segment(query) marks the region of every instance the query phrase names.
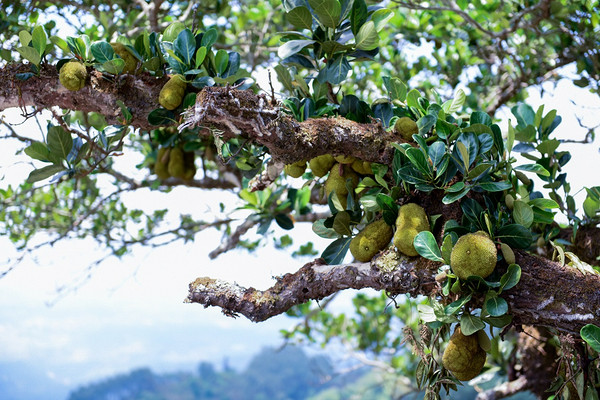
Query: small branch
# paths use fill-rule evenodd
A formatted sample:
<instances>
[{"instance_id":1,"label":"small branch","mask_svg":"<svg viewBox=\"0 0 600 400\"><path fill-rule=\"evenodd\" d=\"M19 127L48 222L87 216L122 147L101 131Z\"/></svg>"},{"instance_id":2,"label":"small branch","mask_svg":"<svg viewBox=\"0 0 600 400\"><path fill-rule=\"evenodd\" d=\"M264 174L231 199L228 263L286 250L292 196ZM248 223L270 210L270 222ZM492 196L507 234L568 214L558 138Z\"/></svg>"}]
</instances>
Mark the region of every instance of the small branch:
<instances>
[{"instance_id":1,"label":"small branch","mask_svg":"<svg viewBox=\"0 0 600 400\"><path fill-rule=\"evenodd\" d=\"M242 236L246 233L259 222L254 215L250 215L242 224L240 224L230 236L214 250L209 253L209 258L214 259L220 255L236 247L240 240Z\"/></svg>"},{"instance_id":2,"label":"small branch","mask_svg":"<svg viewBox=\"0 0 600 400\"><path fill-rule=\"evenodd\" d=\"M481 392L477 395L476 400L496 400L508 397L517 393L527 390L528 381L523 375L517 379L513 381L505 382L491 389Z\"/></svg>"}]
</instances>

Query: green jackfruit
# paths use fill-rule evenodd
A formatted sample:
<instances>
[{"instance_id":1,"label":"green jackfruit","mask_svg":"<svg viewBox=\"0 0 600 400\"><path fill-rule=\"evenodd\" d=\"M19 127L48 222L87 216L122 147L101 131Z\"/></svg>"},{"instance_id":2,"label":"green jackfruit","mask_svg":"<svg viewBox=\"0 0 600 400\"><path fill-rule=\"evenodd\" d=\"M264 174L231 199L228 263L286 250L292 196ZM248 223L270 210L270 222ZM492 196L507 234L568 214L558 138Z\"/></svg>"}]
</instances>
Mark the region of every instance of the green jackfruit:
<instances>
[{"instance_id":1,"label":"green jackfruit","mask_svg":"<svg viewBox=\"0 0 600 400\"><path fill-rule=\"evenodd\" d=\"M184 168L185 170L183 178L185 180L192 180L194 177L197 171L195 164L195 153L186 151L184 153Z\"/></svg>"},{"instance_id":2,"label":"green jackfruit","mask_svg":"<svg viewBox=\"0 0 600 400\"><path fill-rule=\"evenodd\" d=\"M177 147L171 149L169 161L168 166L168 172L170 176L178 178L184 178L185 174L184 153L182 149Z\"/></svg>"},{"instance_id":3,"label":"green jackfruit","mask_svg":"<svg viewBox=\"0 0 600 400\"><path fill-rule=\"evenodd\" d=\"M417 256L418 254L414 247L413 242L416 235L422 231L429 231L430 229L426 211L420 206L413 203L409 203L400 207L396 223L396 231L393 242L400 252L409 256Z\"/></svg>"},{"instance_id":4,"label":"green jackfruit","mask_svg":"<svg viewBox=\"0 0 600 400\"><path fill-rule=\"evenodd\" d=\"M159 102L161 106L168 110L173 110L179 106L182 102L184 97L185 91L187 85L182 75L178 74L172 76L169 80L163 87L160 92L159 97Z\"/></svg>"},{"instance_id":5,"label":"green jackfruit","mask_svg":"<svg viewBox=\"0 0 600 400\"><path fill-rule=\"evenodd\" d=\"M114 51L118 56L124 60L125 64L122 72L129 74L135 74L138 64L138 59L128 50L126 46L121 43L114 42L110 44Z\"/></svg>"},{"instance_id":6,"label":"green jackfruit","mask_svg":"<svg viewBox=\"0 0 600 400\"><path fill-rule=\"evenodd\" d=\"M373 173L370 162L359 160L355 160L351 165L352 169L358 173L362 175L372 175Z\"/></svg>"},{"instance_id":7,"label":"green jackfruit","mask_svg":"<svg viewBox=\"0 0 600 400\"><path fill-rule=\"evenodd\" d=\"M451 267L453 272L461 279L465 279L472 275L485 278L491 274L495 267L497 259L497 250L495 244L485 233L480 231L476 233L470 233L460 237L454 246L451 253Z\"/></svg>"},{"instance_id":8,"label":"green jackfruit","mask_svg":"<svg viewBox=\"0 0 600 400\"><path fill-rule=\"evenodd\" d=\"M322 177L326 175L329 171L335 162L334 158L329 153L324 155L315 157L309 161L309 165L312 172L316 177Z\"/></svg>"},{"instance_id":9,"label":"green jackfruit","mask_svg":"<svg viewBox=\"0 0 600 400\"><path fill-rule=\"evenodd\" d=\"M81 62L77 61L69 61L62 66L59 73L59 79L62 85L66 88L71 91L77 91L83 88L85 85L88 74L85 66Z\"/></svg>"},{"instance_id":10,"label":"green jackfruit","mask_svg":"<svg viewBox=\"0 0 600 400\"><path fill-rule=\"evenodd\" d=\"M475 334L468 336L463 335L460 327L457 327L451 337L442 357L442 362L445 368L452 372L455 377L462 381L467 381L472 379L479 375L485 364L486 358L486 353L479 344L478 335Z\"/></svg>"},{"instance_id":11,"label":"green jackfruit","mask_svg":"<svg viewBox=\"0 0 600 400\"><path fill-rule=\"evenodd\" d=\"M292 164L288 164L284 166L284 172L289 176L294 177L292 178L297 178L301 177L304 173L306 169L306 161L299 161L297 162Z\"/></svg>"},{"instance_id":12,"label":"green jackfruit","mask_svg":"<svg viewBox=\"0 0 600 400\"><path fill-rule=\"evenodd\" d=\"M159 148L156 161L154 165L154 173L162 180L166 179L170 177L168 170L168 165L170 152L170 148Z\"/></svg>"},{"instance_id":13,"label":"green jackfruit","mask_svg":"<svg viewBox=\"0 0 600 400\"><path fill-rule=\"evenodd\" d=\"M373 222L368 225L355 237L351 240L349 248L352 254L358 261L367 262L371 260L375 254L386 247L389 243L393 235L393 230L383 219Z\"/></svg>"},{"instance_id":14,"label":"green jackfruit","mask_svg":"<svg viewBox=\"0 0 600 400\"><path fill-rule=\"evenodd\" d=\"M356 159L356 158L352 156L343 155L339 155L334 157L335 161L341 164L352 164Z\"/></svg>"},{"instance_id":15,"label":"green jackfruit","mask_svg":"<svg viewBox=\"0 0 600 400\"><path fill-rule=\"evenodd\" d=\"M408 117L400 117L396 122L394 126L394 131L407 141L413 141L412 135L418 133L418 127L415 121Z\"/></svg>"},{"instance_id":16,"label":"green jackfruit","mask_svg":"<svg viewBox=\"0 0 600 400\"><path fill-rule=\"evenodd\" d=\"M332 167L324 186L327 197L329 197L332 192L336 193L341 205L345 209L347 205L348 190L346 186L346 180L351 179L351 187L355 189L358 184L359 178L358 174L351 169L350 166L337 163L332 166Z\"/></svg>"}]
</instances>

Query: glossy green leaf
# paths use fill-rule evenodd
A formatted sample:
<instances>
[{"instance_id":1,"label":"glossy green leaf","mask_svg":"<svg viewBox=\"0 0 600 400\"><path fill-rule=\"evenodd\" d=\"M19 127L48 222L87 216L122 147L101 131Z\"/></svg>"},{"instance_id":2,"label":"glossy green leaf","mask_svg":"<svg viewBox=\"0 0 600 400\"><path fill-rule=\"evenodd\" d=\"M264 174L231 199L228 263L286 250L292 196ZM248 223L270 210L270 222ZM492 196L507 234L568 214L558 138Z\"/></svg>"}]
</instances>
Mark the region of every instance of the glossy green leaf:
<instances>
[{"instance_id":1,"label":"glossy green leaf","mask_svg":"<svg viewBox=\"0 0 600 400\"><path fill-rule=\"evenodd\" d=\"M510 224L501 227L496 233L495 238L509 245L510 247L515 248L526 249L531 245L532 241L532 235L530 230L521 225L517 224Z\"/></svg>"},{"instance_id":2,"label":"glossy green leaf","mask_svg":"<svg viewBox=\"0 0 600 400\"><path fill-rule=\"evenodd\" d=\"M227 68L227 67L229 60L229 56L227 51L222 49L221 49L219 50L218 50L215 56L215 67L218 75L220 76L224 73Z\"/></svg>"},{"instance_id":3,"label":"glossy green leaf","mask_svg":"<svg viewBox=\"0 0 600 400\"><path fill-rule=\"evenodd\" d=\"M354 0L350 14L350 24L351 30L354 36L356 36L361 27L367 20L368 15L368 11L367 6L364 0Z\"/></svg>"},{"instance_id":4,"label":"glossy green leaf","mask_svg":"<svg viewBox=\"0 0 600 400\"><path fill-rule=\"evenodd\" d=\"M372 15L371 19L374 23L375 28L376 32L380 32L384 28L385 28L390 19L395 15L391 10L383 8L375 11Z\"/></svg>"},{"instance_id":5,"label":"glossy green leaf","mask_svg":"<svg viewBox=\"0 0 600 400\"><path fill-rule=\"evenodd\" d=\"M41 59L40 55L37 51L37 50L32 47L20 47L16 49L23 58L27 60L31 63L37 66L39 66Z\"/></svg>"},{"instance_id":6,"label":"glossy green leaf","mask_svg":"<svg viewBox=\"0 0 600 400\"><path fill-rule=\"evenodd\" d=\"M340 236L334 229L326 227L323 219L315 221L312 225L312 229L314 233L318 235L318 236L326 239L330 239L339 238Z\"/></svg>"},{"instance_id":7,"label":"glossy green leaf","mask_svg":"<svg viewBox=\"0 0 600 400\"><path fill-rule=\"evenodd\" d=\"M534 172L539 175L542 176L550 176L550 173L542 166L538 164L524 164L526 165L521 165L514 168L516 170L524 171L529 172Z\"/></svg>"},{"instance_id":8,"label":"glossy green leaf","mask_svg":"<svg viewBox=\"0 0 600 400\"><path fill-rule=\"evenodd\" d=\"M537 207L541 209L548 209L559 208L559 207L558 203L553 200L542 198L537 198L529 201L528 204L533 207Z\"/></svg>"},{"instance_id":9,"label":"glossy green leaf","mask_svg":"<svg viewBox=\"0 0 600 400\"><path fill-rule=\"evenodd\" d=\"M488 316L483 319L486 322L492 326L499 328L501 328L511 323L513 317L510 315L506 315L506 314L501 316L495 317Z\"/></svg>"},{"instance_id":10,"label":"glossy green leaf","mask_svg":"<svg viewBox=\"0 0 600 400\"><path fill-rule=\"evenodd\" d=\"M466 304L471 300L472 296L473 295L469 294L466 296L462 297L446 306L445 309L446 314L450 315L455 314Z\"/></svg>"},{"instance_id":11,"label":"glossy green leaf","mask_svg":"<svg viewBox=\"0 0 600 400\"><path fill-rule=\"evenodd\" d=\"M292 9L286 14L288 21L298 29L312 29L312 16L308 8L304 6L300 6Z\"/></svg>"},{"instance_id":12,"label":"glossy green leaf","mask_svg":"<svg viewBox=\"0 0 600 400\"><path fill-rule=\"evenodd\" d=\"M429 131L432 127L436 125L437 119L437 117L433 115L427 114L420 118L417 122L417 126L419 130L418 134L424 135L429 132Z\"/></svg>"},{"instance_id":13,"label":"glossy green leaf","mask_svg":"<svg viewBox=\"0 0 600 400\"><path fill-rule=\"evenodd\" d=\"M97 42L92 44L90 49L93 56L98 63L102 64L108 61L113 59L115 56L114 50L111 45L107 42Z\"/></svg>"},{"instance_id":14,"label":"glossy green leaf","mask_svg":"<svg viewBox=\"0 0 600 400\"><path fill-rule=\"evenodd\" d=\"M54 164L53 165L49 165L42 168L33 170L29 175L27 179L27 183L32 183L46 179L56 174L65 170L65 166Z\"/></svg>"},{"instance_id":15,"label":"glossy green leaf","mask_svg":"<svg viewBox=\"0 0 600 400\"><path fill-rule=\"evenodd\" d=\"M177 37L173 43L173 49L175 53L182 61L186 66L191 67L194 60L196 49L196 43L195 38L190 29L184 29L179 33Z\"/></svg>"},{"instance_id":16,"label":"glossy green leaf","mask_svg":"<svg viewBox=\"0 0 600 400\"><path fill-rule=\"evenodd\" d=\"M45 144L38 141L33 141L28 147L24 149L25 154L34 159L45 161L49 161L49 150Z\"/></svg>"},{"instance_id":17,"label":"glossy green leaf","mask_svg":"<svg viewBox=\"0 0 600 400\"><path fill-rule=\"evenodd\" d=\"M173 42L177 38L181 31L185 30L185 26L181 21L178 21L171 23L165 30L162 37L162 41Z\"/></svg>"},{"instance_id":18,"label":"glossy green leaf","mask_svg":"<svg viewBox=\"0 0 600 400\"><path fill-rule=\"evenodd\" d=\"M375 28L373 21L369 21L362 25L359 31L355 37L356 48L360 50L372 50L378 47L379 43L379 36Z\"/></svg>"},{"instance_id":19,"label":"glossy green leaf","mask_svg":"<svg viewBox=\"0 0 600 400\"><path fill-rule=\"evenodd\" d=\"M528 228L532 225L534 217L533 209L528 204L520 200L514 201L513 217L516 223L522 225L526 228Z\"/></svg>"},{"instance_id":20,"label":"glossy green leaf","mask_svg":"<svg viewBox=\"0 0 600 400\"><path fill-rule=\"evenodd\" d=\"M205 59L207 52L207 48L203 46L196 51L195 60L195 67L198 68L200 67Z\"/></svg>"},{"instance_id":21,"label":"glossy green leaf","mask_svg":"<svg viewBox=\"0 0 600 400\"><path fill-rule=\"evenodd\" d=\"M110 74L116 75L120 74L123 70L125 65L125 61L123 59L119 58L115 58L113 59L105 62L101 65L101 69L105 72L109 73Z\"/></svg>"},{"instance_id":22,"label":"glossy green leaf","mask_svg":"<svg viewBox=\"0 0 600 400\"><path fill-rule=\"evenodd\" d=\"M421 256L430 260L440 262L444 262L441 253L434 236L431 232L427 231L422 231L415 236L413 244L416 250Z\"/></svg>"},{"instance_id":23,"label":"glossy green leaf","mask_svg":"<svg viewBox=\"0 0 600 400\"><path fill-rule=\"evenodd\" d=\"M508 306L507 302L502 297L495 296L488 299L485 303L485 307L487 312L493 317L498 317L503 315L508 312Z\"/></svg>"},{"instance_id":24,"label":"glossy green leaf","mask_svg":"<svg viewBox=\"0 0 600 400\"><path fill-rule=\"evenodd\" d=\"M491 192L497 192L506 190L512 188L512 185L508 182L504 181L502 182L481 182L476 185L480 187L480 188L486 191Z\"/></svg>"},{"instance_id":25,"label":"glossy green leaf","mask_svg":"<svg viewBox=\"0 0 600 400\"><path fill-rule=\"evenodd\" d=\"M467 314L463 314L460 320L461 331L464 335L469 336L480 330L485 329L485 324L480 317Z\"/></svg>"},{"instance_id":26,"label":"glossy green leaf","mask_svg":"<svg viewBox=\"0 0 600 400\"><path fill-rule=\"evenodd\" d=\"M336 28L339 22L341 14L341 3L337 0L309 0L309 5L313 10L319 22L324 26L330 28Z\"/></svg>"},{"instance_id":27,"label":"glossy green leaf","mask_svg":"<svg viewBox=\"0 0 600 400\"><path fill-rule=\"evenodd\" d=\"M306 47L315 43L315 40L290 40L279 47L278 52L278 58L284 59L292 55L297 53Z\"/></svg>"},{"instance_id":28,"label":"glossy green leaf","mask_svg":"<svg viewBox=\"0 0 600 400\"><path fill-rule=\"evenodd\" d=\"M32 46L39 54L41 57L45 53L47 41L48 38L45 30L43 26L38 25L33 29L32 34Z\"/></svg>"},{"instance_id":29,"label":"glossy green leaf","mask_svg":"<svg viewBox=\"0 0 600 400\"><path fill-rule=\"evenodd\" d=\"M600 327L592 324L588 324L583 326L580 331L581 337L595 351L600 353Z\"/></svg>"},{"instance_id":30,"label":"glossy green leaf","mask_svg":"<svg viewBox=\"0 0 600 400\"><path fill-rule=\"evenodd\" d=\"M53 155L62 159L66 159L72 148L73 144L73 140L70 133L66 131L61 127L57 126L53 126L48 130L47 139L47 144L49 152Z\"/></svg>"},{"instance_id":31,"label":"glossy green leaf","mask_svg":"<svg viewBox=\"0 0 600 400\"><path fill-rule=\"evenodd\" d=\"M453 99L445 102L442 106L442 108L446 114L450 114L454 113L458 111L462 108L464 104L466 99L466 95L462 89L458 89L455 93Z\"/></svg>"},{"instance_id":32,"label":"glossy green leaf","mask_svg":"<svg viewBox=\"0 0 600 400\"><path fill-rule=\"evenodd\" d=\"M293 221L292 220L288 215L284 214L276 214L275 216L275 220L276 222L282 229L287 230L293 229L294 225Z\"/></svg>"},{"instance_id":33,"label":"glossy green leaf","mask_svg":"<svg viewBox=\"0 0 600 400\"><path fill-rule=\"evenodd\" d=\"M500 286L499 291L508 290L512 288L517 285L520 280L521 276L521 269L519 265L515 264L510 264L508 268L506 273L503 274L500 280Z\"/></svg>"},{"instance_id":34,"label":"glossy green leaf","mask_svg":"<svg viewBox=\"0 0 600 400\"><path fill-rule=\"evenodd\" d=\"M321 259L322 257L328 265L334 265L342 263L344 258L348 251L351 240L351 238L339 238L334 241L325 249L321 255Z\"/></svg>"}]
</instances>

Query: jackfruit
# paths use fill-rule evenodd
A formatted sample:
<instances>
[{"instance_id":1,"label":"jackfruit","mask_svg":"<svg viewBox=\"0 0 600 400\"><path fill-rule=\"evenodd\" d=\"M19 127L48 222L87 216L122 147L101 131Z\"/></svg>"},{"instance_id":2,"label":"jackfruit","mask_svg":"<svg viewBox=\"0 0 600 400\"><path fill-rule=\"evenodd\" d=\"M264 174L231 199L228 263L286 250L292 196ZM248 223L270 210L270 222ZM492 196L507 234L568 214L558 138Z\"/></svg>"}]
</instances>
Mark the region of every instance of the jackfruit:
<instances>
[{"instance_id":1,"label":"jackfruit","mask_svg":"<svg viewBox=\"0 0 600 400\"><path fill-rule=\"evenodd\" d=\"M400 207L396 223L396 231L393 242L400 252L409 256L417 256L418 254L414 247L413 242L417 234L422 231L429 231L430 229L426 211L420 206L413 203L409 203Z\"/></svg>"},{"instance_id":2,"label":"jackfruit","mask_svg":"<svg viewBox=\"0 0 600 400\"><path fill-rule=\"evenodd\" d=\"M306 169L306 161L299 161L297 162L292 164L288 164L284 166L284 172L289 176L294 177L292 178L297 178L301 177L304 173Z\"/></svg>"},{"instance_id":3,"label":"jackfruit","mask_svg":"<svg viewBox=\"0 0 600 400\"><path fill-rule=\"evenodd\" d=\"M470 233L460 237L454 246L451 253L451 267L453 272L461 279L465 279L472 275L485 278L491 274L495 267L497 259L497 250L493 241L484 232L480 231L476 233Z\"/></svg>"},{"instance_id":4,"label":"jackfruit","mask_svg":"<svg viewBox=\"0 0 600 400\"><path fill-rule=\"evenodd\" d=\"M161 106L168 110L173 110L179 106L182 102L184 97L185 91L187 85L182 75L178 74L172 76L169 80L163 87L160 92L159 97L159 102Z\"/></svg>"},{"instance_id":5,"label":"jackfruit","mask_svg":"<svg viewBox=\"0 0 600 400\"><path fill-rule=\"evenodd\" d=\"M348 190L346 186L346 181L351 178L351 187L354 188L358 185L359 177L349 166L337 163L332 166L332 167L324 186L327 197L329 197L332 192L336 193L341 205L345 209L347 205Z\"/></svg>"},{"instance_id":6,"label":"jackfruit","mask_svg":"<svg viewBox=\"0 0 600 400\"><path fill-rule=\"evenodd\" d=\"M184 167L185 171L183 177L184 180L192 180L194 177L197 171L195 164L195 154L194 152L190 152L184 151Z\"/></svg>"},{"instance_id":7,"label":"jackfruit","mask_svg":"<svg viewBox=\"0 0 600 400\"><path fill-rule=\"evenodd\" d=\"M486 353L479 344L478 335L475 334L468 336L463 335L460 327L457 327L450 340L443 354L442 359L443 366L451 372L458 379L462 381L467 381L476 377L482 370L486 360Z\"/></svg>"},{"instance_id":8,"label":"jackfruit","mask_svg":"<svg viewBox=\"0 0 600 400\"><path fill-rule=\"evenodd\" d=\"M341 164L352 164L356 159L356 158L352 156L343 155L339 155L334 157L335 161Z\"/></svg>"},{"instance_id":9,"label":"jackfruit","mask_svg":"<svg viewBox=\"0 0 600 400\"><path fill-rule=\"evenodd\" d=\"M352 169L358 173L362 175L372 175L373 173L370 162L359 160L355 160L351 165Z\"/></svg>"},{"instance_id":10,"label":"jackfruit","mask_svg":"<svg viewBox=\"0 0 600 400\"><path fill-rule=\"evenodd\" d=\"M177 147L171 149L168 166L168 172L170 176L178 178L182 178L185 176L184 153L182 149Z\"/></svg>"},{"instance_id":11,"label":"jackfruit","mask_svg":"<svg viewBox=\"0 0 600 400\"><path fill-rule=\"evenodd\" d=\"M417 123L408 117L400 117L396 122L394 126L394 131L407 141L413 141L412 135L418 133L418 128Z\"/></svg>"},{"instance_id":12,"label":"jackfruit","mask_svg":"<svg viewBox=\"0 0 600 400\"><path fill-rule=\"evenodd\" d=\"M393 230L382 218L368 225L356 236L351 240L349 248L352 254L358 261L367 262L371 260L375 254L386 247L390 241L393 235Z\"/></svg>"},{"instance_id":13,"label":"jackfruit","mask_svg":"<svg viewBox=\"0 0 600 400\"><path fill-rule=\"evenodd\" d=\"M88 74L85 66L81 62L77 61L69 61L62 66L59 73L59 79L62 85L66 88L71 91L77 91L83 88L85 84Z\"/></svg>"},{"instance_id":14,"label":"jackfruit","mask_svg":"<svg viewBox=\"0 0 600 400\"><path fill-rule=\"evenodd\" d=\"M329 171L335 162L334 158L329 153L324 155L318 156L310 160L309 163L310 168L314 176L318 177L322 177L326 175Z\"/></svg>"},{"instance_id":15,"label":"jackfruit","mask_svg":"<svg viewBox=\"0 0 600 400\"><path fill-rule=\"evenodd\" d=\"M138 64L138 60L132 53L128 51L127 47L121 43L114 42L110 44L114 51L118 56L124 60L125 64L122 72L129 74L135 74Z\"/></svg>"},{"instance_id":16,"label":"jackfruit","mask_svg":"<svg viewBox=\"0 0 600 400\"><path fill-rule=\"evenodd\" d=\"M159 148L156 161L154 165L154 173L162 180L166 179L170 177L168 170L168 166L170 149L165 147L166 148Z\"/></svg>"}]
</instances>

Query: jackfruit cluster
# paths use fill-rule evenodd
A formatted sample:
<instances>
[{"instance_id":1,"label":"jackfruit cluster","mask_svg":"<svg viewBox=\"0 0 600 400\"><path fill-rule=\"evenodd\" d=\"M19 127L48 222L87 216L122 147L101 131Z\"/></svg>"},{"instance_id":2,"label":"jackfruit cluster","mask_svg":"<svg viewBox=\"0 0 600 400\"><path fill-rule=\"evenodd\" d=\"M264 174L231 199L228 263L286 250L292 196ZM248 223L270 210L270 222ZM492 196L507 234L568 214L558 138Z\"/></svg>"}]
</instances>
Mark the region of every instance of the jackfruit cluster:
<instances>
[{"instance_id":1,"label":"jackfruit cluster","mask_svg":"<svg viewBox=\"0 0 600 400\"><path fill-rule=\"evenodd\" d=\"M67 89L71 91L77 91L83 88L85 85L88 74L86 68L82 62L72 60L66 63L61 67L59 74L59 80L63 86Z\"/></svg>"},{"instance_id":2,"label":"jackfruit cluster","mask_svg":"<svg viewBox=\"0 0 600 400\"><path fill-rule=\"evenodd\" d=\"M345 164L335 163L331 168L327 179L324 186L327 197L329 197L331 193L335 192L343 208L345 209L347 205L347 197L349 192L345 182L350 178L350 185L353 190L359 183L359 176L349 165Z\"/></svg>"},{"instance_id":3,"label":"jackfruit cluster","mask_svg":"<svg viewBox=\"0 0 600 400\"><path fill-rule=\"evenodd\" d=\"M461 279L466 279L470 276L478 276L484 279L491 274L496 266L497 256L497 250L494 243L485 232L479 231L475 233L470 233L460 237L454 246L451 253L451 267L453 272Z\"/></svg>"},{"instance_id":4,"label":"jackfruit cluster","mask_svg":"<svg viewBox=\"0 0 600 400\"><path fill-rule=\"evenodd\" d=\"M393 242L400 252L408 256L417 256L418 254L413 244L414 239L419 232L430 230L428 218L424 209L418 205L411 202L400 207L396 223L396 232L394 236Z\"/></svg>"},{"instance_id":5,"label":"jackfruit cluster","mask_svg":"<svg viewBox=\"0 0 600 400\"><path fill-rule=\"evenodd\" d=\"M126 46L121 43L114 42L110 44L114 51L120 58L124 60L125 63L122 73L133 74L137 71L138 62L137 58L129 51Z\"/></svg>"},{"instance_id":6,"label":"jackfruit cluster","mask_svg":"<svg viewBox=\"0 0 600 400\"><path fill-rule=\"evenodd\" d=\"M186 152L180 147L165 147L159 149L154 167L154 173L162 180L172 177L179 178L185 180L192 180L197 172L194 160L195 156L194 152Z\"/></svg>"},{"instance_id":7,"label":"jackfruit cluster","mask_svg":"<svg viewBox=\"0 0 600 400\"><path fill-rule=\"evenodd\" d=\"M178 74L172 76L166 84L164 85L159 94L159 104L168 110L173 110L177 108L182 102L184 97L185 91L187 84L184 79L183 75Z\"/></svg>"},{"instance_id":8,"label":"jackfruit cluster","mask_svg":"<svg viewBox=\"0 0 600 400\"><path fill-rule=\"evenodd\" d=\"M472 379L479 375L485 364L486 358L486 353L479 344L478 335L474 334L467 336L461 333L461 328L457 326L443 354L442 359L443 366L453 374L458 379L462 381L467 381Z\"/></svg>"},{"instance_id":9,"label":"jackfruit cluster","mask_svg":"<svg viewBox=\"0 0 600 400\"><path fill-rule=\"evenodd\" d=\"M329 154L319 156L309 160L309 165L314 176L319 177L325 176L330 170L335 163L337 163L350 166L356 173L363 175L369 175L373 174L370 162L357 159L353 156L339 155L334 157Z\"/></svg>"},{"instance_id":10,"label":"jackfruit cluster","mask_svg":"<svg viewBox=\"0 0 600 400\"><path fill-rule=\"evenodd\" d=\"M408 117L400 117L396 122L394 126L394 131L407 141L413 141L412 135L418 133L418 128L417 123Z\"/></svg>"},{"instance_id":11,"label":"jackfruit cluster","mask_svg":"<svg viewBox=\"0 0 600 400\"><path fill-rule=\"evenodd\" d=\"M387 246L392 238L393 232L392 228L382 219L380 219L367 225L358 235L354 237L350 243L349 249L356 260L363 262L368 262L381 250Z\"/></svg>"},{"instance_id":12,"label":"jackfruit cluster","mask_svg":"<svg viewBox=\"0 0 600 400\"><path fill-rule=\"evenodd\" d=\"M312 172L314 176L318 177L322 177L326 175L330 170L335 163L335 160L333 156L329 154L318 156L309 160L309 165Z\"/></svg>"}]
</instances>

